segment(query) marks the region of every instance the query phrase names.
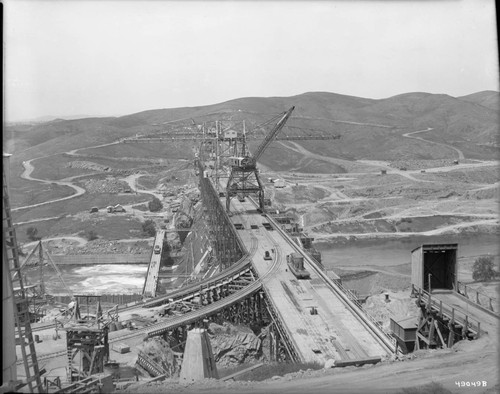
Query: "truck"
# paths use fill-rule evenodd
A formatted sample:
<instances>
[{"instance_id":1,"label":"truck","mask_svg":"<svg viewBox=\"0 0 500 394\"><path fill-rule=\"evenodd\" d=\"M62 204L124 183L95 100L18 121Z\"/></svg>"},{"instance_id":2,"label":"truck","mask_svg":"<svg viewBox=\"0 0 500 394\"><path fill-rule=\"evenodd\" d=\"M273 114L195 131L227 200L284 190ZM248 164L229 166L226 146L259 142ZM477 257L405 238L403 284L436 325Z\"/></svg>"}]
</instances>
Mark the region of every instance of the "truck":
<instances>
[{"instance_id":1,"label":"truck","mask_svg":"<svg viewBox=\"0 0 500 394\"><path fill-rule=\"evenodd\" d=\"M281 179L276 179L274 182L275 188L283 188L287 185L285 185L285 181Z\"/></svg>"},{"instance_id":2,"label":"truck","mask_svg":"<svg viewBox=\"0 0 500 394\"><path fill-rule=\"evenodd\" d=\"M107 206L107 208L106 209L108 213L125 212L125 210L123 206L119 204L118 204L114 206Z\"/></svg>"}]
</instances>

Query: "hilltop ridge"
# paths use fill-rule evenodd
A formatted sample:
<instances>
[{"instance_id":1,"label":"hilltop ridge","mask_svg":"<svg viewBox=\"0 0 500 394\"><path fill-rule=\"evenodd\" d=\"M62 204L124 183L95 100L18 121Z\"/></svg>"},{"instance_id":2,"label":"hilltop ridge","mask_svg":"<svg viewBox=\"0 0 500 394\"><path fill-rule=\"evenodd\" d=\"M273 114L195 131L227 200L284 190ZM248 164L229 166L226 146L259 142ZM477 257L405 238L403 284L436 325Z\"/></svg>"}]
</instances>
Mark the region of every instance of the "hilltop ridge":
<instances>
[{"instance_id":1,"label":"hilltop ridge","mask_svg":"<svg viewBox=\"0 0 500 394\"><path fill-rule=\"evenodd\" d=\"M384 99L371 99L326 92L308 92L289 97L254 97L238 98L220 103L203 106L157 109L149 110L118 117L96 117L71 120L59 119L41 124L7 125L4 135L4 145L7 151L14 154L14 161L23 160L34 152L42 156L100 143L107 143L139 133L149 133L166 128L177 121L194 121L199 124L207 120L223 119L246 120L250 126L258 124L294 105L295 110L288 124L340 134L343 138L326 147L320 142L315 141L300 143L307 149L319 154L346 159L400 159L402 155L412 158L442 158L450 152L434 151L429 145L414 143L409 150L407 139L401 137L405 132L432 129L424 138L437 141L444 141L464 151L467 156L473 158L495 158L497 154L498 111L494 109L499 97L499 92L485 91L457 98L446 95L421 92L406 93ZM262 159L264 164L273 167L273 158L266 154Z\"/></svg>"}]
</instances>

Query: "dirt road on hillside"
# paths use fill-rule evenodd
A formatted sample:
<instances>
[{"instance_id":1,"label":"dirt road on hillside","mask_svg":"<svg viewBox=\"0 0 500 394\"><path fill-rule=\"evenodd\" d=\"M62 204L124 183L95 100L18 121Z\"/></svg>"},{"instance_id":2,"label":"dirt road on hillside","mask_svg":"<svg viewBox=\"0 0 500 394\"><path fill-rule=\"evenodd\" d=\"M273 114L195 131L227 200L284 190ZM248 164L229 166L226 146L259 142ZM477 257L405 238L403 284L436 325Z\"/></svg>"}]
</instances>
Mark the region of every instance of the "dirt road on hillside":
<instances>
[{"instance_id":1,"label":"dirt road on hillside","mask_svg":"<svg viewBox=\"0 0 500 394\"><path fill-rule=\"evenodd\" d=\"M41 182L47 184L56 184L62 186L66 186L70 187L75 190L75 194L65 197L40 203L14 208L10 211L16 211L41 206L52 203L67 200L85 194L86 190L76 185L71 182L65 181L61 181L47 180L36 178L31 177L34 167L31 162L41 158L37 158L22 162L25 169L23 173L21 174L21 178L31 181Z\"/></svg>"},{"instance_id":2,"label":"dirt road on hillside","mask_svg":"<svg viewBox=\"0 0 500 394\"><path fill-rule=\"evenodd\" d=\"M48 180L37 178L33 178L31 175L34 170L33 161L44 158L60 154L60 153L50 155L31 159L22 163L25 170L21 175L21 178L32 181L48 184L56 184L62 186L67 186L75 190L75 194L65 197L31 205L14 208L10 211L15 211L32 208L66 200L77 197L84 194L87 191L83 188L74 184L71 180L80 176L76 176L57 181L53 180ZM75 152L86 149L91 149L118 144L122 141L120 139L119 141L87 147L75 149L70 151L62 152L70 155L77 155ZM50 219L42 219L46 221Z\"/></svg>"},{"instance_id":3,"label":"dirt road on hillside","mask_svg":"<svg viewBox=\"0 0 500 394\"><path fill-rule=\"evenodd\" d=\"M354 233L339 233L329 234L313 233L317 241L340 237L372 238L396 238L412 236L428 236L445 234L457 230L464 228L483 225L486 226L498 226L500 221L497 217L496 219L486 219L463 223L461 223L445 226L436 229L420 232L376 232Z\"/></svg>"},{"instance_id":4,"label":"dirt road on hillside","mask_svg":"<svg viewBox=\"0 0 500 394\"><path fill-rule=\"evenodd\" d=\"M450 145L433 141L425 139L421 137L416 137L412 135L424 132L432 131L434 129L429 127L430 128L428 128L424 130L415 131L403 134L402 136L408 138L410 138L420 140L429 143L446 147L447 148L454 150L458 154L458 158L459 160L463 160L465 158L462 151Z\"/></svg>"}]
</instances>

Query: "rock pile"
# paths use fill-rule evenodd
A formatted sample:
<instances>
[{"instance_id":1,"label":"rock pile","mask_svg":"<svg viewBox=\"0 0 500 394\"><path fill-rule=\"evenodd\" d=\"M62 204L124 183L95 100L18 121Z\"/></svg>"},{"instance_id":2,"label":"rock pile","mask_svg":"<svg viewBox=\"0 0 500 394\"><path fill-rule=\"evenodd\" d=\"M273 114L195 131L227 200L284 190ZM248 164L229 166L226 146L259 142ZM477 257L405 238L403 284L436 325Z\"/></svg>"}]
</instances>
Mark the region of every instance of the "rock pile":
<instances>
[{"instance_id":1,"label":"rock pile","mask_svg":"<svg viewBox=\"0 0 500 394\"><path fill-rule=\"evenodd\" d=\"M165 340L159 337L155 337L147 340L138 346L138 350L163 369L167 377L174 377L179 375L181 364L180 358L176 357L173 351Z\"/></svg>"},{"instance_id":2,"label":"rock pile","mask_svg":"<svg viewBox=\"0 0 500 394\"><path fill-rule=\"evenodd\" d=\"M391 162L390 165L391 167L400 169L405 168L408 170L416 170L437 167L441 167L452 166L456 164L453 159L436 159L432 160L400 160Z\"/></svg>"},{"instance_id":3,"label":"rock pile","mask_svg":"<svg viewBox=\"0 0 500 394\"><path fill-rule=\"evenodd\" d=\"M418 316L419 310L415 303L415 300L405 295L394 293L389 291L372 296L368 298L364 306L365 310L378 321L380 321L385 329L389 329L390 321L390 317L397 321L411 316ZM385 293L389 294L390 302L386 302Z\"/></svg>"},{"instance_id":4,"label":"rock pile","mask_svg":"<svg viewBox=\"0 0 500 394\"><path fill-rule=\"evenodd\" d=\"M145 254L150 253L151 247L145 242L131 244L127 243L122 243L113 241L97 239L97 240L90 241L83 246L71 246L65 249L65 254L70 255L104 254L118 254L122 253L133 254Z\"/></svg>"},{"instance_id":5,"label":"rock pile","mask_svg":"<svg viewBox=\"0 0 500 394\"><path fill-rule=\"evenodd\" d=\"M83 169L94 171L110 171L110 168L96 163L85 161L72 161L67 164L66 167L70 168L74 168Z\"/></svg>"},{"instance_id":6,"label":"rock pile","mask_svg":"<svg viewBox=\"0 0 500 394\"><path fill-rule=\"evenodd\" d=\"M262 356L262 341L250 329L242 327L237 327L229 323L225 322L222 326L214 323L210 323L208 330L209 335L214 356L218 366L224 368L233 367L239 364L256 361Z\"/></svg>"},{"instance_id":7,"label":"rock pile","mask_svg":"<svg viewBox=\"0 0 500 394\"><path fill-rule=\"evenodd\" d=\"M105 179L89 179L84 181L84 187L88 193L94 194L99 193L109 193L114 194L131 190L129 185L126 182L118 180L117 179L109 177Z\"/></svg>"}]
</instances>

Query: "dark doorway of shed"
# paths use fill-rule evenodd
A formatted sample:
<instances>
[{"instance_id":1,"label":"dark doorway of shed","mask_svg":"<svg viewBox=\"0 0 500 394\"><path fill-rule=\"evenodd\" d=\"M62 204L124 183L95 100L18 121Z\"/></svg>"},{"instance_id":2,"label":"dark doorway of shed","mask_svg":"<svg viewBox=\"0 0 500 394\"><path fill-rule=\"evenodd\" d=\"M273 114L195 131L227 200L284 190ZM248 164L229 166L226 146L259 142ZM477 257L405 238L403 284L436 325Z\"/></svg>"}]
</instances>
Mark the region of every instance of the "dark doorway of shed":
<instances>
[{"instance_id":1,"label":"dark doorway of shed","mask_svg":"<svg viewBox=\"0 0 500 394\"><path fill-rule=\"evenodd\" d=\"M430 280L431 290L440 289L444 289L453 290L453 284L455 283L455 279L456 249L451 250L428 250L424 251L424 289L429 290L429 273L430 275Z\"/></svg>"}]
</instances>

